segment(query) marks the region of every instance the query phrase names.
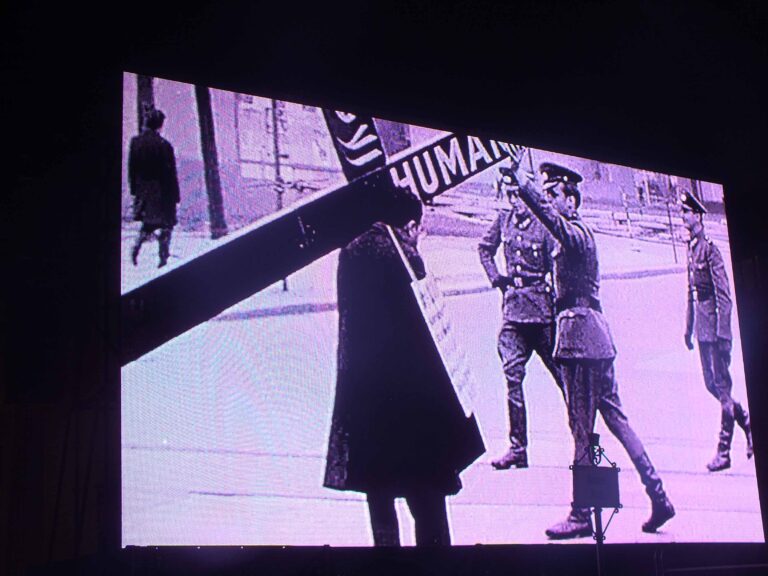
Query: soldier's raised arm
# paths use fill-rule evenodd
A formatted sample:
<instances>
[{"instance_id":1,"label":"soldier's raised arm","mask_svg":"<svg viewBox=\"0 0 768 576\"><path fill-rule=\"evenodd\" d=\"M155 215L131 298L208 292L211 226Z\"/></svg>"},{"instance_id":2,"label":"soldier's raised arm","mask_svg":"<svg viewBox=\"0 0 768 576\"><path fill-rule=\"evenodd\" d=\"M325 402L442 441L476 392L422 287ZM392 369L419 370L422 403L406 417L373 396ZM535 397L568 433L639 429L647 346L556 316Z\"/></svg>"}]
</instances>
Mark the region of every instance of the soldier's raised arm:
<instances>
[{"instance_id":1,"label":"soldier's raised arm","mask_svg":"<svg viewBox=\"0 0 768 576\"><path fill-rule=\"evenodd\" d=\"M518 167L516 175L520 188L519 196L537 218L543 224L566 251L584 252L591 241L589 233L583 227L579 226L560 213L548 200L543 193L533 182L529 173Z\"/></svg>"}]
</instances>

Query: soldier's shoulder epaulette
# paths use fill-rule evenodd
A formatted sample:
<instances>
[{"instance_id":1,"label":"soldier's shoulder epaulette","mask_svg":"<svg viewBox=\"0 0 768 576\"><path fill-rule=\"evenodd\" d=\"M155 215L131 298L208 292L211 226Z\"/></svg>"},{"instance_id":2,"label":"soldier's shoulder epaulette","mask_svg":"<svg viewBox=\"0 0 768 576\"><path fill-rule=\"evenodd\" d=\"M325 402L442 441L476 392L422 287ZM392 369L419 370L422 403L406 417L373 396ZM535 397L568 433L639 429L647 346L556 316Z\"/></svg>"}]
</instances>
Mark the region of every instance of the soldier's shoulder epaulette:
<instances>
[{"instance_id":1,"label":"soldier's shoulder epaulette","mask_svg":"<svg viewBox=\"0 0 768 576\"><path fill-rule=\"evenodd\" d=\"M578 218L570 221L571 224L578 228L582 230L586 233L591 235L592 232L590 227L580 218Z\"/></svg>"}]
</instances>

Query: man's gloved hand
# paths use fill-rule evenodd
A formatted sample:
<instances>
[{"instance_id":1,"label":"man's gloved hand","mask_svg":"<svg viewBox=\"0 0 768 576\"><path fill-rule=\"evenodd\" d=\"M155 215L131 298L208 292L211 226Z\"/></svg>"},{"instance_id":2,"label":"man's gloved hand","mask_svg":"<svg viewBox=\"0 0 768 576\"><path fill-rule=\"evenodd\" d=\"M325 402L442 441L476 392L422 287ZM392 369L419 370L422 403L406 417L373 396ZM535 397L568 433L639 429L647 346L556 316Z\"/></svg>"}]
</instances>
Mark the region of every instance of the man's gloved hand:
<instances>
[{"instance_id":1,"label":"man's gloved hand","mask_svg":"<svg viewBox=\"0 0 768 576\"><path fill-rule=\"evenodd\" d=\"M725 353L730 353L732 348L732 341L728 339L722 338L717 338L717 347L720 352Z\"/></svg>"},{"instance_id":2,"label":"man's gloved hand","mask_svg":"<svg viewBox=\"0 0 768 576\"><path fill-rule=\"evenodd\" d=\"M692 339L692 335L690 334L685 334L685 343L688 350L692 350L694 349L694 345Z\"/></svg>"},{"instance_id":3,"label":"man's gloved hand","mask_svg":"<svg viewBox=\"0 0 768 576\"><path fill-rule=\"evenodd\" d=\"M522 186L528 182L534 182L535 178L534 174L521 166L522 165L517 165L514 170L514 177L517 185Z\"/></svg>"}]
</instances>

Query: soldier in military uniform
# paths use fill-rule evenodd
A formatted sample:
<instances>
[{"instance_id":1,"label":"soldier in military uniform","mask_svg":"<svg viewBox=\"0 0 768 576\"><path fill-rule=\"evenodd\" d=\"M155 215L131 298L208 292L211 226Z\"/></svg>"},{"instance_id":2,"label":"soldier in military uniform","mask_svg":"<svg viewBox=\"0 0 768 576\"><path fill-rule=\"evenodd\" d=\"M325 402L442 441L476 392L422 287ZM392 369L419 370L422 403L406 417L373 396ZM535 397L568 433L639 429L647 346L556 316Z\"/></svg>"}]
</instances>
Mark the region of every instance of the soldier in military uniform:
<instances>
[{"instance_id":1,"label":"soldier in military uniform","mask_svg":"<svg viewBox=\"0 0 768 576\"><path fill-rule=\"evenodd\" d=\"M707 465L708 470L715 472L729 468L731 464L730 452L735 420L745 433L747 442L747 458L751 458L753 454L750 420L746 409L731 397L732 382L729 370L732 343L731 322L731 311L732 307L729 285L722 256L717 246L705 234L702 218L706 209L696 197L686 191L681 197L683 223L691 235L688 244L688 301L686 315L685 343L689 350L693 350L694 324L706 389L721 403L721 426L716 456Z\"/></svg>"},{"instance_id":2,"label":"soldier in military uniform","mask_svg":"<svg viewBox=\"0 0 768 576\"><path fill-rule=\"evenodd\" d=\"M128 175L131 194L134 198L134 220L142 222L139 235L131 251L132 262L136 266L142 244L159 230L159 267L166 266L169 257L172 229L177 223L177 216L176 212L180 197L174 150L171 144L159 134L165 119L164 112L151 108L145 113L145 126L140 135L131 138L128 161Z\"/></svg>"},{"instance_id":3,"label":"soldier in military uniform","mask_svg":"<svg viewBox=\"0 0 768 576\"><path fill-rule=\"evenodd\" d=\"M622 408L614 371L615 348L608 325L602 313L599 297L599 275L596 245L592 231L577 213L582 200L578 185L582 177L570 169L546 162L539 167L544 179L541 192L533 183L532 176L518 166L515 174L520 186L519 195L534 215L550 232L560 244L560 250L555 258L556 320L556 346L553 354L559 364L567 398L570 425L575 445L574 462L580 462L589 449L589 435L593 432L597 410L601 414L609 430L622 444L638 472L652 504L651 516L642 526L643 532L654 532L676 514L665 492L662 483L642 443L633 430ZM565 539L591 535L592 527L589 509L572 508L566 520L547 529L545 534L552 539Z\"/></svg>"},{"instance_id":4,"label":"soldier in military uniform","mask_svg":"<svg viewBox=\"0 0 768 576\"><path fill-rule=\"evenodd\" d=\"M518 198L512 176L504 173L510 169L504 169L496 187L508 196L509 208L500 211L478 245L480 259L492 286L500 290L503 298L503 322L498 339L498 350L507 382L510 447L506 453L492 462L494 468L501 470L513 467L524 468L528 466L527 451L527 421L523 387L527 363L535 350L549 371L562 393L563 387L558 369L552 357L555 330L554 323L554 303L551 274L553 265L552 254L557 245L551 235ZM507 274L499 273L494 257L498 249L503 243Z\"/></svg>"}]
</instances>

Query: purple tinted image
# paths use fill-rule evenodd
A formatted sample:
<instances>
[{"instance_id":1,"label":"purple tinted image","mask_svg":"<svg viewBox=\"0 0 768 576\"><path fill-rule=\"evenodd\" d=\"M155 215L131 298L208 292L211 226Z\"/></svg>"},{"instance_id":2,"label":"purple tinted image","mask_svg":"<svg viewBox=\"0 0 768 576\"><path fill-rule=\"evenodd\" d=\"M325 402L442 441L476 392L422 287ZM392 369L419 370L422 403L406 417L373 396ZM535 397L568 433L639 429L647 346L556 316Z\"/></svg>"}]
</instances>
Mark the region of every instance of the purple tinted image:
<instances>
[{"instance_id":1,"label":"purple tinted image","mask_svg":"<svg viewBox=\"0 0 768 576\"><path fill-rule=\"evenodd\" d=\"M616 354L611 364L621 405L676 513L653 533L641 530L655 509L652 483L598 413L594 427L607 457L618 465L622 511L611 522L607 543L714 542L764 542L754 457L747 457L748 404L723 192L720 185L504 143L267 98L210 89L206 99L193 85L127 73L124 77L121 281L125 315L130 313L139 345L122 367L122 545L298 545L373 546L373 541L416 545L418 529L432 522L418 506L429 498L404 499L400 484L355 483L354 474L375 469L377 452L389 438L402 439L421 413L426 434L436 418L414 384L395 397L380 389L344 396L350 412L380 395L392 420L388 429L361 428L379 440L349 444L358 456L347 454L348 489L327 488L329 444L342 364L338 275L342 249L370 228L378 208L362 196L380 188L416 194L424 201L421 222L409 216L398 230L406 252L373 253L366 297L401 277L382 274L391 258L408 258L411 240L427 274L413 294L405 271L405 303L425 317L413 323L413 332L428 327L436 348L403 366L418 373L421 357L440 358L449 377L440 397L455 398L458 416L472 414L486 451L461 470L459 488L437 479L419 483L419 493L443 501L451 545L593 542L577 529L560 541L545 533L571 513L575 394L563 394L559 369L568 362L554 357L570 314L598 310L591 301L562 301L563 260L572 248L542 223L547 216L524 207L518 182L505 182L499 167L534 173L531 185L556 217L557 192L576 180L540 171L541 164L565 167L579 176L578 228L593 239L598 267L600 318L607 324ZM394 534L385 534L366 498L373 492L396 497ZM149 206L168 216L165 173L172 156L179 200L171 199L173 218L151 218ZM414 479L423 457L443 463L451 452L439 443L397 474ZM135 306L140 293L152 315L171 309L189 321L154 324ZM403 358L372 358L356 363L387 375ZM192 295L215 304L201 318L183 304ZM529 327L552 325L549 344L532 344ZM228 288L259 278L259 289L239 296ZM137 148L131 139L149 130L154 143ZM147 125L150 109L164 112L160 128ZM402 443L403 461L420 449L415 441ZM691 194L705 211L687 209L683 194ZM389 338L410 337L412 329L399 325ZM375 322L366 338L381 338L382 326ZM574 205L563 219L572 227Z\"/></svg>"}]
</instances>

